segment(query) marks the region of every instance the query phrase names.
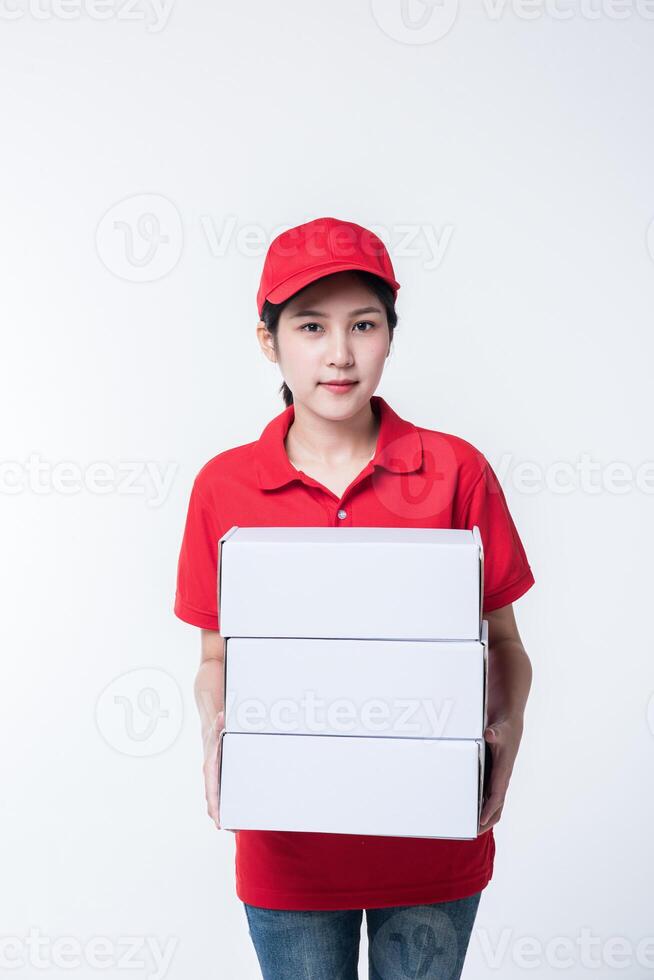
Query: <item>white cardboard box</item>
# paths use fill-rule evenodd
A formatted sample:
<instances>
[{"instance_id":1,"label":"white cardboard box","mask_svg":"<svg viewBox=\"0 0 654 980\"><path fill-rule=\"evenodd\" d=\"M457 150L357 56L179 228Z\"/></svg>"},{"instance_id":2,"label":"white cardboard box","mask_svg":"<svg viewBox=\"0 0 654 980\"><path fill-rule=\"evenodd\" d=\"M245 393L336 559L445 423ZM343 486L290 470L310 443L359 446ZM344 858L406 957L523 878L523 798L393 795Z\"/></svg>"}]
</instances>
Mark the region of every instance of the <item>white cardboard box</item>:
<instances>
[{"instance_id":1,"label":"white cardboard box","mask_svg":"<svg viewBox=\"0 0 654 980\"><path fill-rule=\"evenodd\" d=\"M471 839L478 836L484 778L484 740L479 740L238 733L223 731L221 737L219 810L221 827L228 830L270 830L457 839Z\"/></svg>"},{"instance_id":2,"label":"white cardboard box","mask_svg":"<svg viewBox=\"0 0 654 980\"><path fill-rule=\"evenodd\" d=\"M360 527L233 527L218 540L218 599L221 636L440 640L479 640L483 602L483 549L479 528L461 529Z\"/></svg>"},{"instance_id":3,"label":"white cardboard box","mask_svg":"<svg viewBox=\"0 0 654 980\"><path fill-rule=\"evenodd\" d=\"M455 641L231 637L225 640L224 681L226 715L225 727L228 732L346 735L470 739L482 739L487 720L488 621L482 621L482 640Z\"/></svg>"}]
</instances>

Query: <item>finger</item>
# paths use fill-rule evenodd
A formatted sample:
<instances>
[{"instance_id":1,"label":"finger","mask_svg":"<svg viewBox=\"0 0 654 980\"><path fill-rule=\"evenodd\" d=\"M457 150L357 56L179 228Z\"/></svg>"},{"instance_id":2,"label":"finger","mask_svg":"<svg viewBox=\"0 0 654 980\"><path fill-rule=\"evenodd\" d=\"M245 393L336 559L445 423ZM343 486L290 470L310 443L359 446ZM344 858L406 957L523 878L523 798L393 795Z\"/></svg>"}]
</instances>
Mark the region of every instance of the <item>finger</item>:
<instances>
[{"instance_id":1,"label":"finger","mask_svg":"<svg viewBox=\"0 0 654 980\"><path fill-rule=\"evenodd\" d=\"M479 832L482 833L488 830L498 822L500 818L501 811L497 811L496 813L489 817L485 820L480 820L479 828Z\"/></svg>"},{"instance_id":2,"label":"finger","mask_svg":"<svg viewBox=\"0 0 654 980\"><path fill-rule=\"evenodd\" d=\"M217 788L212 787L208 788L207 797L207 806L208 812L212 819L217 820L219 817L219 809L217 793Z\"/></svg>"},{"instance_id":3,"label":"finger","mask_svg":"<svg viewBox=\"0 0 654 980\"><path fill-rule=\"evenodd\" d=\"M503 806L504 801L503 797L496 793L492 793L485 802L483 806L480 821L483 824L487 822L494 814L498 810Z\"/></svg>"},{"instance_id":4,"label":"finger","mask_svg":"<svg viewBox=\"0 0 654 980\"><path fill-rule=\"evenodd\" d=\"M486 793L487 800L492 796L503 800L507 793L509 782L510 772L503 766L499 766L492 770Z\"/></svg>"},{"instance_id":5,"label":"finger","mask_svg":"<svg viewBox=\"0 0 654 980\"><path fill-rule=\"evenodd\" d=\"M209 815L214 821L218 820L219 814L218 793L219 789L218 776L214 762L204 766L205 795L207 806L207 811Z\"/></svg>"},{"instance_id":6,"label":"finger","mask_svg":"<svg viewBox=\"0 0 654 980\"><path fill-rule=\"evenodd\" d=\"M499 822L501 814L499 813L491 817L485 824L480 822L479 831L479 835L486 833Z\"/></svg>"}]
</instances>

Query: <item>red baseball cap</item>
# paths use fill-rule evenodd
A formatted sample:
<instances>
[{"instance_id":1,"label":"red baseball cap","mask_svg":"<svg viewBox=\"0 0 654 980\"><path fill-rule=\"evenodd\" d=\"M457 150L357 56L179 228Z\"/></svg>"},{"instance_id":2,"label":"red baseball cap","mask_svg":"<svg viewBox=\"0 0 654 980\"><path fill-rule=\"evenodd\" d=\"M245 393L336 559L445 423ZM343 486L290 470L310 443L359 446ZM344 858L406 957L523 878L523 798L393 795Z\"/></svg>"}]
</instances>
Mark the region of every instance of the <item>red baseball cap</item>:
<instances>
[{"instance_id":1,"label":"red baseball cap","mask_svg":"<svg viewBox=\"0 0 654 980\"><path fill-rule=\"evenodd\" d=\"M322 217L284 231L273 240L266 255L257 296L257 309L260 317L265 300L275 303L280 303L315 280L340 271L361 270L376 274L391 286L395 299L400 285L395 278L391 259L381 239L371 231L357 224L330 217Z\"/></svg>"}]
</instances>

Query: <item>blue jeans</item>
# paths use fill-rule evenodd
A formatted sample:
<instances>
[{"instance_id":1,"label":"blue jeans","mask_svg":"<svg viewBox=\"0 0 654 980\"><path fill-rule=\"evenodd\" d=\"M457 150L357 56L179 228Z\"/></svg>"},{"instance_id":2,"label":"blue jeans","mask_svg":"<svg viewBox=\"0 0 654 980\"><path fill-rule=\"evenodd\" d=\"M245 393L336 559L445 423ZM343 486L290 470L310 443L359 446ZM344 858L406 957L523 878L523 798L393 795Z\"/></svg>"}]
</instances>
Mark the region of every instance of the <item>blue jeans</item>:
<instances>
[{"instance_id":1,"label":"blue jeans","mask_svg":"<svg viewBox=\"0 0 654 980\"><path fill-rule=\"evenodd\" d=\"M459 980L482 892L465 898L432 904L365 909L368 940L368 980ZM261 968L263 980L357 980L362 909L327 911L301 911L268 909L244 903L249 930Z\"/></svg>"}]
</instances>

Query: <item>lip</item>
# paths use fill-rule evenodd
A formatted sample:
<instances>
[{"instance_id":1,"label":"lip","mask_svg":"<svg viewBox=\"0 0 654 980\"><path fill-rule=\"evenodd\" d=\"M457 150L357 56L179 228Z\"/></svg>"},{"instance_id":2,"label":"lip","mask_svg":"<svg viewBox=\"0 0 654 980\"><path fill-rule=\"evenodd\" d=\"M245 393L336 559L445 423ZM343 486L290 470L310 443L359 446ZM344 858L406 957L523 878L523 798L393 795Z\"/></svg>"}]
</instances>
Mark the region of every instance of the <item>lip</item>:
<instances>
[{"instance_id":1,"label":"lip","mask_svg":"<svg viewBox=\"0 0 654 980\"><path fill-rule=\"evenodd\" d=\"M342 394L347 392L352 389L357 382L355 381L346 382L320 382L321 386L335 393Z\"/></svg>"}]
</instances>

